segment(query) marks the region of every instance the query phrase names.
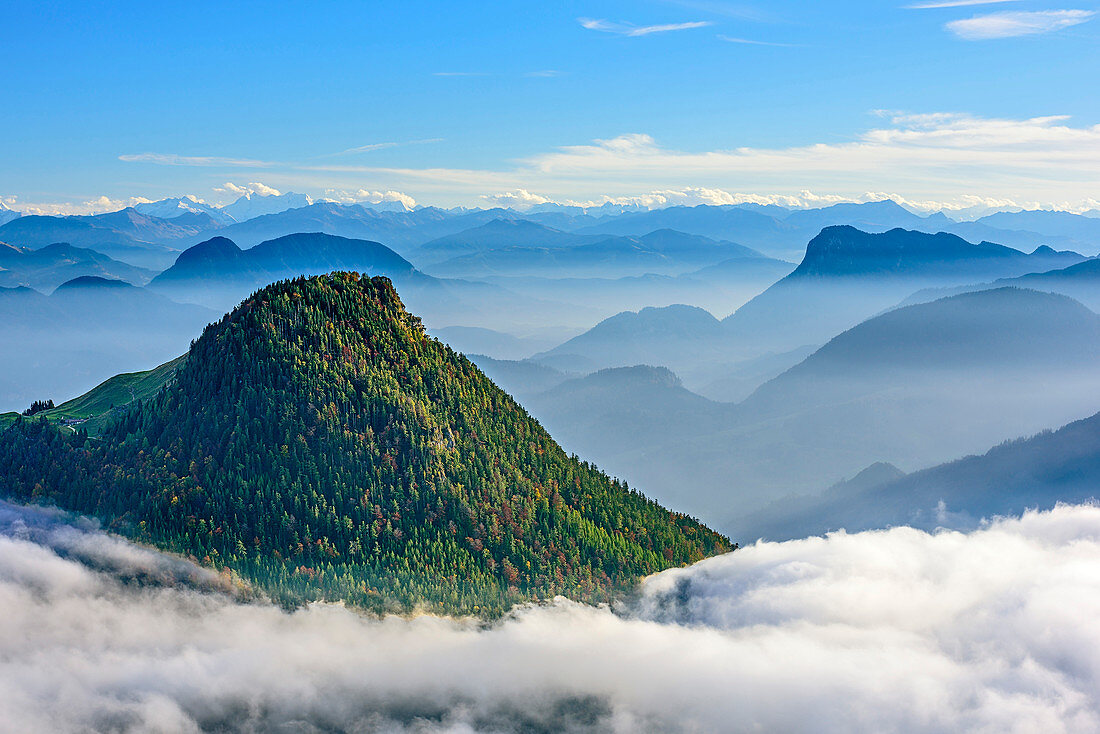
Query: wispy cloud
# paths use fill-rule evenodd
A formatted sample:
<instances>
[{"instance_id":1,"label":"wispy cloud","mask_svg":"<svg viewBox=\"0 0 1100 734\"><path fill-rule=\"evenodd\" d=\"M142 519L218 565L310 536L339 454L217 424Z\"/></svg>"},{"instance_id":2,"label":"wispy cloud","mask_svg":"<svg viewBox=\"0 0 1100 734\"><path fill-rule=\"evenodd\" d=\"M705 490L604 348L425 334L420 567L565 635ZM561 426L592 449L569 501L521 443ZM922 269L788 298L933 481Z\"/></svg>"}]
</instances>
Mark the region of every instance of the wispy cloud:
<instances>
[{"instance_id":1,"label":"wispy cloud","mask_svg":"<svg viewBox=\"0 0 1100 734\"><path fill-rule=\"evenodd\" d=\"M983 5L998 4L1009 2L1017 2L1020 0L930 0L927 2L920 2L903 7L910 9L929 9L948 8Z\"/></svg>"},{"instance_id":2,"label":"wispy cloud","mask_svg":"<svg viewBox=\"0 0 1100 734\"><path fill-rule=\"evenodd\" d=\"M1027 12L1000 12L947 22L945 27L961 39L968 40L987 40L1048 33L1083 23L1095 16L1095 11L1071 9Z\"/></svg>"},{"instance_id":3,"label":"wispy cloud","mask_svg":"<svg viewBox=\"0 0 1100 734\"><path fill-rule=\"evenodd\" d=\"M444 138L429 138L406 141L396 141L372 143L347 149L333 154L329 154L329 156L340 156L357 154L392 148L428 144L442 142Z\"/></svg>"},{"instance_id":4,"label":"wispy cloud","mask_svg":"<svg viewBox=\"0 0 1100 734\"><path fill-rule=\"evenodd\" d=\"M126 154L118 156L119 160L126 162L146 162L160 165L206 167L251 167L258 168L271 167L279 165L273 162L242 158L236 158L212 156L185 156L174 154L150 153L141 153L139 154Z\"/></svg>"},{"instance_id":5,"label":"wispy cloud","mask_svg":"<svg viewBox=\"0 0 1100 734\"><path fill-rule=\"evenodd\" d=\"M642 26L599 19L579 18L578 22L586 29L631 37L638 37L652 34L700 28L712 25L710 21L700 21Z\"/></svg>"},{"instance_id":6,"label":"wispy cloud","mask_svg":"<svg viewBox=\"0 0 1100 734\"><path fill-rule=\"evenodd\" d=\"M547 70L530 71L523 75L527 77L536 77L547 78L560 76L561 72L557 70L549 69Z\"/></svg>"},{"instance_id":7,"label":"wispy cloud","mask_svg":"<svg viewBox=\"0 0 1100 734\"><path fill-rule=\"evenodd\" d=\"M717 38L723 41L731 43L740 44L779 47L797 47L801 44L794 44L764 41L727 36L728 35L718 34Z\"/></svg>"}]
</instances>

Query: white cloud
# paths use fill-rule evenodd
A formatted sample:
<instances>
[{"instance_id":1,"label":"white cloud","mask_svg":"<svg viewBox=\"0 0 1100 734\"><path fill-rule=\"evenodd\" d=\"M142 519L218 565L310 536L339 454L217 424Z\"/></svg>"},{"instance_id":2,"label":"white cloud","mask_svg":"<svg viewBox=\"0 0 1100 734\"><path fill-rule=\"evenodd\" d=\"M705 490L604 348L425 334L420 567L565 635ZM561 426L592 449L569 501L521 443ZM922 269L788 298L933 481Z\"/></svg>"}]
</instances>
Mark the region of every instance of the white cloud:
<instances>
[{"instance_id":1,"label":"white cloud","mask_svg":"<svg viewBox=\"0 0 1100 734\"><path fill-rule=\"evenodd\" d=\"M658 33L692 29L710 26L711 22L701 21L641 26L625 23L618 23L601 19L579 18L578 22L586 29L632 37L638 37Z\"/></svg>"},{"instance_id":2,"label":"white cloud","mask_svg":"<svg viewBox=\"0 0 1100 734\"><path fill-rule=\"evenodd\" d=\"M215 192L232 194L238 196L244 196L253 194L257 194L261 196L280 196L281 192L279 190L259 182L253 182L246 185L238 185L231 182L226 182L223 186L214 188Z\"/></svg>"},{"instance_id":3,"label":"white cloud","mask_svg":"<svg viewBox=\"0 0 1100 734\"><path fill-rule=\"evenodd\" d=\"M932 0L928 2L921 2L905 6L907 9L934 9L996 4L1008 2L1017 2L1020 0Z\"/></svg>"},{"instance_id":4,"label":"white cloud","mask_svg":"<svg viewBox=\"0 0 1100 734\"><path fill-rule=\"evenodd\" d=\"M1067 507L996 523L974 533L924 533L907 528L760 545L649 578L635 606L618 614L565 601L520 609L493 627L438 617L367 619L339 606L317 605L289 614L267 604L239 604L224 595L167 585L208 588L212 582L126 551L98 535L59 546L50 531L27 532L11 521L0 539L0 702L3 726L14 731L188 731L349 730L417 734L532 731L629 732L787 731L792 732L1095 732L1100 720L1100 508ZM152 584L122 584L114 578L148 578L153 567Z\"/></svg>"},{"instance_id":5,"label":"white cloud","mask_svg":"<svg viewBox=\"0 0 1100 734\"><path fill-rule=\"evenodd\" d=\"M416 200L411 196L402 192L390 190L386 191L374 191L363 189L352 191L330 189L325 192L325 198L340 203L369 203L373 204L388 203L400 203L407 209L411 210L417 206Z\"/></svg>"},{"instance_id":6,"label":"white cloud","mask_svg":"<svg viewBox=\"0 0 1100 734\"><path fill-rule=\"evenodd\" d=\"M173 154L149 153L125 154L118 157L120 161L129 162L142 162L174 166L213 167L271 167L277 165L276 163L251 159L210 156L184 156Z\"/></svg>"},{"instance_id":7,"label":"white cloud","mask_svg":"<svg viewBox=\"0 0 1100 734\"><path fill-rule=\"evenodd\" d=\"M3 197L4 203L13 210L26 215L48 215L53 216L76 215L91 215L116 211L139 204L153 202L149 198L138 196L116 199L103 195L83 201L65 202L20 202L16 196Z\"/></svg>"},{"instance_id":8,"label":"white cloud","mask_svg":"<svg viewBox=\"0 0 1100 734\"><path fill-rule=\"evenodd\" d=\"M854 195L824 194L804 189L794 194L733 192L717 188L685 187L678 189L666 189L631 195L601 195L586 199L558 199L521 189L513 191L481 196L482 200L492 205L522 210L545 204L552 204L590 209L609 204L617 206L656 209L672 206L723 205L739 205L743 204L776 205L792 209L818 208L840 203L861 203L891 200L915 212L924 213L943 211L947 213L974 212L977 217L998 210L1047 209L1079 213L1096 209L1100 204L1096 199L1086 198L1076 201L1064 201L1048 204L1035 201L968 195L963 195L953 199L914 199L893 192L869 191Z\"/></svg>"},{"instance_id":9,"label":"white cloud","mask_svg":"<svg viewBox=\"0 0 1100 734\"><path fill-rule=\"evenodd\" d=\"M494 206L509 207L523 209L542 204L553 203L567 203L565 202L555 202L550 198L529 192L525 188L512 191L486 195L482 195L480 198Z\"/></svg>"},{"instance_id":10,"label":"white cloud","mask_svg":"<svg viewBox=\"0 0 1100 734\"><path fill-rule=\"evenodd\" d=\"M1048 33L1083 23L1091 19L1095 15L1095 11L1081 10L1051 10L1028 12L1000 12L951 21L945 24L945 28L964 40L987 40Z\"/></svg>"}]
</instances>

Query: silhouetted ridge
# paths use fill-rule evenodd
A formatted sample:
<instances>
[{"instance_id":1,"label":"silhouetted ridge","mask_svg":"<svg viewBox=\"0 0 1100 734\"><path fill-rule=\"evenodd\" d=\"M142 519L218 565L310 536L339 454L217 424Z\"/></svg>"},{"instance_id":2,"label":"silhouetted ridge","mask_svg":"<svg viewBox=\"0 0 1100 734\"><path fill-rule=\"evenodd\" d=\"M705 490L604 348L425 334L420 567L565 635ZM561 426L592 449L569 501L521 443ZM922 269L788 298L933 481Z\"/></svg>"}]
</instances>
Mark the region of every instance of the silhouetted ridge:
<instances>
[{"instance_id":1,"label":"silhouetted ridge","mask_svg":"<svg viewBox=\"0 0 1100 734\"><path fill-rule=\"evenodd\" d=\"M81 276L65 282L58 286L57 291L81 288L133 289L133 285L121 280L104 278L97 276Z\"/></svg>"}]
</instances>

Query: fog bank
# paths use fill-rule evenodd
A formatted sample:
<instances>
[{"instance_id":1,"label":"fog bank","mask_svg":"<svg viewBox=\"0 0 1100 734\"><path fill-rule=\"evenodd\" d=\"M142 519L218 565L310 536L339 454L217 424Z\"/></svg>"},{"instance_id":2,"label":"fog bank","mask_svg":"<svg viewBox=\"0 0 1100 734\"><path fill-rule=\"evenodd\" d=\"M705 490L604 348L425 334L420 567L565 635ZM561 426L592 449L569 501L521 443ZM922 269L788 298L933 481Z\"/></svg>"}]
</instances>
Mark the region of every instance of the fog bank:
<instances>
[{"instance_id":1,"label":"fog bank","mask_svg":"<svg viewBox=\"0 0 1100 734\"><path fill-rule=\"evenodd\" d=\"M638 600L617 612L567 602L521 608L488 629L470 621L433 617L369 619L336 605L314 605L290 614L263 603L242 603L215 589L217 577L84 527L58 526L57 516L0 506L0 712L0 729L15 731L179 731L530 732L897 731L1082 732L1100 729L1100 509L1080 505L993 523L971 533L927 533L906 528L754 546L648 579Z\"/></svg>"}]
</instances>

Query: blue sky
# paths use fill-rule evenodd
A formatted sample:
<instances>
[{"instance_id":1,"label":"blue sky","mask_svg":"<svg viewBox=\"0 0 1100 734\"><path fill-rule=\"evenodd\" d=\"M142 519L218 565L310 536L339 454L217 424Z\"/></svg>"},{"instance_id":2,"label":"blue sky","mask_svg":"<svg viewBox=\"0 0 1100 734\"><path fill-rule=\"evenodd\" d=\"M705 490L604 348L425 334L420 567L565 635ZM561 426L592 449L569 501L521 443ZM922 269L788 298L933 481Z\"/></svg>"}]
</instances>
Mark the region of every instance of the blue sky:
<instances>
[{"instance_id":1,"label":"blue sky","mask_svg":"<svg viewBox=\"0 0 1100 734\"><path fill-rule=\"evenodd\" d=\"M591 2L369 2L347 3L7 3L1 59L7 100L0 122L0 197L14 208L77 211L145 198L192 194L211 201L231 200L234 188L252 184L348 199L397 190L423 203L478 205L521 198L590 201L654 192L705 192L858 198L877 191L913 201L964 202L970 196L1072 206L1100 197L1100 19L1096 0L1022 0L914 8L918 2L726 2L706 0Z\"/></svg>"}]
</instances>

